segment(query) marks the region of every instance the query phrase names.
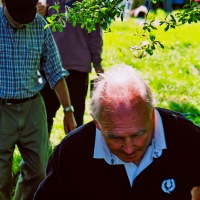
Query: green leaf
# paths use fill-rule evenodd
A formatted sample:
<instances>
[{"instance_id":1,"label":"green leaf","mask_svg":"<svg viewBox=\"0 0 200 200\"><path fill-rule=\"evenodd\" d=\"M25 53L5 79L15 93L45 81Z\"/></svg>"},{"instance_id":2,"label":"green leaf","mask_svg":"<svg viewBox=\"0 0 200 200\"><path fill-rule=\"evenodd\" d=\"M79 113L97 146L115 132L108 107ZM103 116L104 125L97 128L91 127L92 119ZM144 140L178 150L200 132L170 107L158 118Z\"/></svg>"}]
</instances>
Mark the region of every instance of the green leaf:
<instances>
[{"instance_id":1,"label":"green leaf","mask_svg":"<svg viewBox=\"0 0 200 200\"><path fill-rule=\"evenodd\" d=\"M105 13L107 9L107 8L104 7L100 9L100 12Z\"/></svg>"},{"instance_id":2,"label":"green leaf","mask_svg":"<svg viewBox=\"0 0 200 200\"><path fill-rule=\"evenodd\" d=\"M167 25L164 30L165 30L165 32L169 30L169 24L167 24Z\"/></svg>"},{"instance_id":3,"label":"green leaf","mask_svg":"<svg viewBox=\"0 0 200 200\"><path fill-rule=\"evenodd\" d=\"M73 21L73 25L75 28L76 24L76 21Z\"/></svg>"},{"instance_id":4,"label":"green leaf","mask_svg":"<svg viewBox=\"0 0 200 200\"><path fill-rule=\"evenodd\" d=\"M156 38L155 34L151 33L150 33L149 37L151 41L154 41Z\"/></svg>"},{"instance_id":5,"label":"green leaf","mask_svg":"<svg viewBox=\"0 0 200 200\"><path fill-rule=\"evenodd\" d=\"M50 24L46 24L44 27L44 29L46 29L51 26L53 25Z\"/></svg>"}]
</instances>

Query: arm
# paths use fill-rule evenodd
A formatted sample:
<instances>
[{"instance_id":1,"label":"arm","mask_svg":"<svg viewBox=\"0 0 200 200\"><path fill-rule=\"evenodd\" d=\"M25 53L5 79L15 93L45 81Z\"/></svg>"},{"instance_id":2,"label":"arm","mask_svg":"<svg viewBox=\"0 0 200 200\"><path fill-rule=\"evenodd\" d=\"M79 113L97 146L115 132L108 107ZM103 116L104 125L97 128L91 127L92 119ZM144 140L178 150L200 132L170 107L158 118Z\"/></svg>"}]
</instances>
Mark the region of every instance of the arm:
<instances>
[{"instance_id":1,"label":"arm","mask_svg":"<svg viewBox=\"0 0 200 200\"><path fill-rule=\"evenodd\" d=\"M62 68L62 64L59 52L56 43L54 39L50 28L48 28L44 30L44 45L42 57L42 62L40 62L40 70L43 70L45 74L47 80L50 86L55 92L63 108L69 107L71 105L70 98L67 85L64 78L66 76L69 74L67 71ZM73 113L73 112L68 111L70 112L65 112L64 119L64 130L66 134L71 131L75 129L77 126ZM46 24L44 20L43 20L45 25Z\"/></svg>"},{"instance_id":2,"label":"arm","mask_svg":"<svg viewBox=\"0 0 200 200\"><path fill-rule=\"evenodd\" d=\"M90 45L91 57L94 69L95 69L96 74L101 73L105 72L104 71L101 64L102 59L101 57L103 44L102 31L101 27L98 25L96 25L96 30L92 31L89 35L90 39Z\"/></svg>"},{"instance_id":3,"label":"arm","mask_svg":"<svg viewBox=\"0 0 200 200\"><path fill-rule=\"evenodd\" d=\"M55 86L54 89L63 107L64 108L69 107L71 104L68 89L67 85L64 78L63 78L59 80ZM73 113L74 112L69 111L64 113L64 129L66 134L71 131L75 129L77 126Z\"/></svg>"},{"instance_id":4,"label":"arm","mask_svg":"<svg viewBox=\"0 0 200 200\"><path fill-rule=\"evenodd\" d=\"M200 200L200 186L196 187L194 187L191 192L192 198L192 200Z\"/></svg>"}]
</instances>

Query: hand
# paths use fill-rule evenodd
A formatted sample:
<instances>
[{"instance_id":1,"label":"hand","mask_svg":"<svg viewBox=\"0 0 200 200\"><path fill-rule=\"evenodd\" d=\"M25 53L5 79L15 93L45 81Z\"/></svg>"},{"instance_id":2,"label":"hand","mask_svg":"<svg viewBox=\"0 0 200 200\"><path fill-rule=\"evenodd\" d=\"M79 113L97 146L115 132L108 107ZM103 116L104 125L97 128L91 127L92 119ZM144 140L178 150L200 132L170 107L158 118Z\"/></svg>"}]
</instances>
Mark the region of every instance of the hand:
<instances>
[{"instance_id":1,"label":"hand","mask_svg":"<svg viewBox=\"0 0 200 200\"><path fill-rule=\"evenodd\" d=\"M104 73L104 71L102 67L95 67L95 71L97 75L100 73Z\"/></svg>"},{"instance_id":2,"label":"hand","mask_svg":"<svg viewBox=\"0 0 200 200\"><path fill-rule=\"evenodd\" d=\"M191 192L192 198L192 200L200 200L200 186L196 187L194 187Z\"/></svg>"},{"instance_id":3,"label":"hand","mask_svg":"<svg viewBox=\"0 0 200 200\"><path fill-rule=\"evenodd\" d=\"M38 2L37 5L37 11L41 16L45 17L47 9L48 6L43 4L40 2Z\"/></svg>"},{"instance_id":4,"label":"hand","mask_svg":"<svg viewBox=\"0 0 200 200\"><path fill-rule=\"evenodd\" d=\"M64 130L66 135L71 131L77 128L77 124L73 114L73 112L72 112L68 111L70 112L65 112L64 115L64 120L63 118L64 124Z\"/></svg>"}]
</instances>

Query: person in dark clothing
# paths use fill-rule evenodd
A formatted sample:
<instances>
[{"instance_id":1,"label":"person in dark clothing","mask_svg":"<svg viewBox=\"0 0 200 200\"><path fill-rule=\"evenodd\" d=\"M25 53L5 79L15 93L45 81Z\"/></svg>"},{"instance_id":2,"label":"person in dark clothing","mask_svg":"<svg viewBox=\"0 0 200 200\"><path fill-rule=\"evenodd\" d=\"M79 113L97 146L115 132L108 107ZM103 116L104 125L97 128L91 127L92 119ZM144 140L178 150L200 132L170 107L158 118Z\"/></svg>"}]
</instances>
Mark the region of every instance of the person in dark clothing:
<instances>
[{"instance_id":1,"label":"person in dark clothing","mask_svg":"<svg viewBox=\"0 0 200 200\"><path fill-rule=\"evenodd\" d=\"M130 200L134 199L139 200L169 200L173 199L178 200L199 200L200 194L200 127L196 125L179 113L162 108L158 108L154 106L151 90L132 67L128 66L116 66L99 75L99 79L95 84L91 99L90 109L94 120L78 128L65 137L52 154L48 163L46 179L42 181L35 194L34 200L50 200L81 199L93 200L112 199L119 200L123 199Z\"/></svg>"},{"instance_id":2,"label":"person in dark clothing","mask_svg":"<svg viewBox=\"0 0 200 200\"><path fill-rule=\"evenodd\" d=\"M94 68L96 73L102 73L103 69L101 64L102 58L101 58L103 42L102 37L102 31L99 25L96 25L96 30L89 33L78 24L74 27L71 23L67 22L66 26L62 32L54 32L53 34L60 53L63 66L68 71L70 75L66 79L70 95L71 102L74 108L74 115L78 126L83 124L85 109L85 104L88 88L89 73L92 71L92 67ZM56 113L60 106L59 102L53 90L52 91L48 84L47 84L42 91L42 95L44 99L47 111L48 125L50 134L53 123L53 118L55 117ZM66 5L71 7L75 0L47 0L48 7L52 6L59 1L60 8L60 12L65 12L65 7ZM45 17L51 16L54 12L54 9L49 9L40 3L38 5L38 12Z\"/></svg>"}]
</instances>

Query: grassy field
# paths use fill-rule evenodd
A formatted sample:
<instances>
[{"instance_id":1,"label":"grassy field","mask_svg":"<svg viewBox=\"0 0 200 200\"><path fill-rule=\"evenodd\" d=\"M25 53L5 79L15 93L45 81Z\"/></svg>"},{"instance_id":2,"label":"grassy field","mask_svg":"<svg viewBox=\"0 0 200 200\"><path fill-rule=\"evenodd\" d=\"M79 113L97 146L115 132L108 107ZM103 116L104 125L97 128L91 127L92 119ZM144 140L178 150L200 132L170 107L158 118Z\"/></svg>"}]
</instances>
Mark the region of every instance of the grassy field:
<instances>
[{"instance_id":1,"label":"grassy field","mask_svg":"<svg viewBox=\"0 0 200 200\"><path fill-rule=\"evenodd\" d=\"M159 48L155 51L153 56L148 56L143 59L138 59L133 56L129 46L138 45L142 38L134 36L135 31L141 31L141 26L139 26L135 23L135 19L129 19L124 22L115 20L111 25L112 32L103 34L104 39L103 58L103 65L105 70L114 65L123 63L132 66L141 72L142 76L150 86L152 88L154 96L156 100L156 106L167 108L183 113L196 124L200 125L200 44L200 24L185 25L169 31L165 33L160 26L156 32L156 39L160 41L164 44L165 48L164 50ZM63 113L61 107L56 116L51 136L51 141L53 146L57 145L65 135L63 129ZM18 169L18 165L20 158L19 152L16 150L14 158L13 173L15 174ZM91 120L89 113L89 91L86 105L85 119L85 123ZM89 78L94 78L96 73L92 72Z\"/></svg>"}]
</instances>

